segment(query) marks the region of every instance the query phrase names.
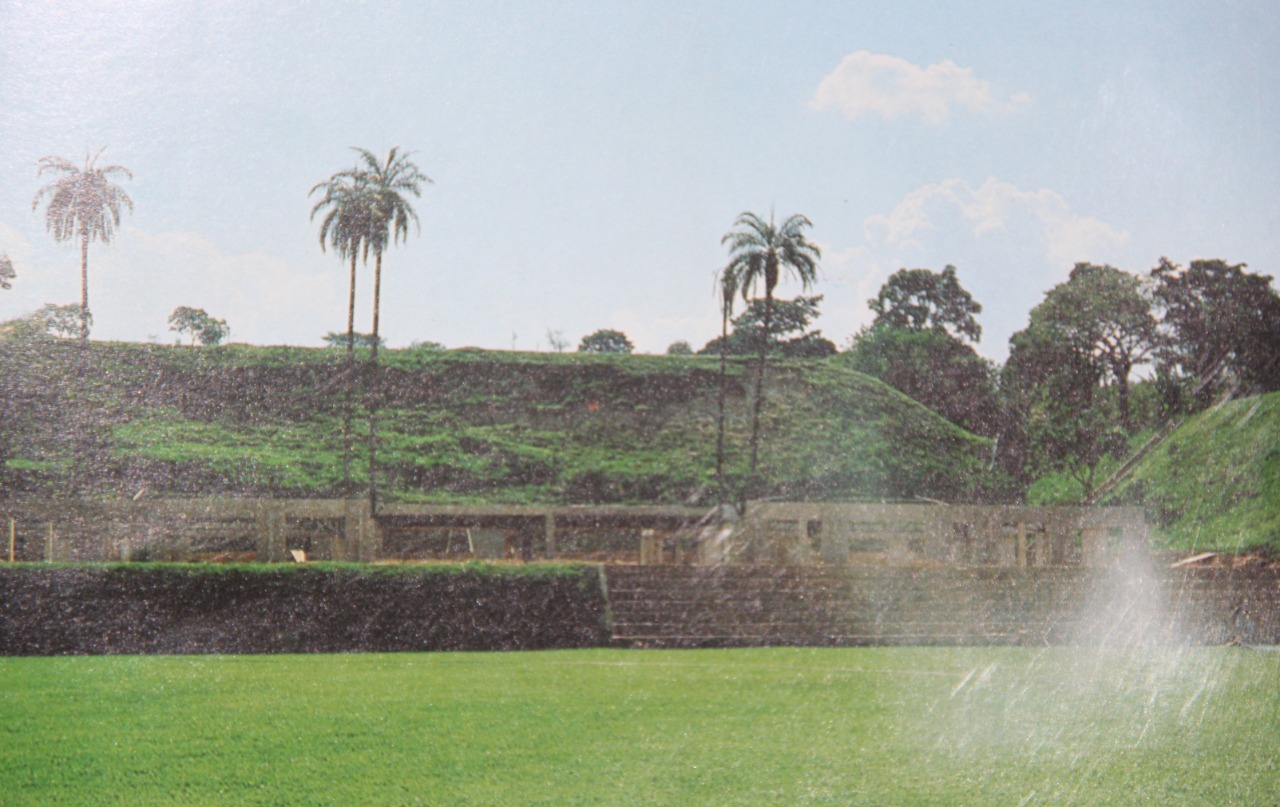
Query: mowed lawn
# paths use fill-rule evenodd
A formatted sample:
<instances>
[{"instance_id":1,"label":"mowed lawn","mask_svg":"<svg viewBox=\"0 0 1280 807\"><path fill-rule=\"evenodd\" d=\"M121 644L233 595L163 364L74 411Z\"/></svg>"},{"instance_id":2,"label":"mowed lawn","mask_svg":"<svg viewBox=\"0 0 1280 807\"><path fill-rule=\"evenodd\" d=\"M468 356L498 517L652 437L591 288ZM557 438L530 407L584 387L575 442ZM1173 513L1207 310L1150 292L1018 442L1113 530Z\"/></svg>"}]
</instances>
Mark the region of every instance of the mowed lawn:
<instances>
[{"instance_id":1,"label":"mowed lawn","mask_svg":"<svg viewBox=\"0 0 1280 807\"><path fill-rule=\"evenodd\" d=\"M673 804L1272 804L1280 800L1280 653L1243 647L1097 653L1067 648L885 648L670 651L582 651L311 656L0 658L0 804Z\"/></svg>"}]
</instances>

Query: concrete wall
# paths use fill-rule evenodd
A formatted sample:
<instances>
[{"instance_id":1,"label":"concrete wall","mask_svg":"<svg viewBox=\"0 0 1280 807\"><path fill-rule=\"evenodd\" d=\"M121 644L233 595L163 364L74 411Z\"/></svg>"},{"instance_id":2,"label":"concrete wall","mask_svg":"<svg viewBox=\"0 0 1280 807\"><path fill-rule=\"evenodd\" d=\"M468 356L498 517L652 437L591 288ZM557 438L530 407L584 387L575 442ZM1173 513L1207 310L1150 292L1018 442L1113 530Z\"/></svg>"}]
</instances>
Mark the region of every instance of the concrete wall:
<instances>
[{"instance_id":1,"label":"concrete wall","mask_svg":"<svg viewBox=\"0 0 1280 807\"><path fill-rule=\"evenodd\" d=\"M751 508L730 539L702 556L706 563L738 562L807 565L815 563L902 566L988 566L1013 567L1084 566L1099 564L1113 550L1124 545L1144 545L1148 535L1142 508L1035 507L911 504L766 503Z\"/></svg>"}]
</instances>

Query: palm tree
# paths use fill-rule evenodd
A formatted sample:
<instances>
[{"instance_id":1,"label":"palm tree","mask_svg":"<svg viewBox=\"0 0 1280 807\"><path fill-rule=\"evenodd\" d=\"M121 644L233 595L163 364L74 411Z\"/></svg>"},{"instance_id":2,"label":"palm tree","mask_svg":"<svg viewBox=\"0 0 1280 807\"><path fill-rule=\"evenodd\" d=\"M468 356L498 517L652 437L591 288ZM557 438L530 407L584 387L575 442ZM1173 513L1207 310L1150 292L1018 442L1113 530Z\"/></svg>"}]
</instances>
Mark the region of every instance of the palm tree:
<instances>
[{"instance_id":1,"label":"palm tree","mask_svg":"<svg viewBox=\"0 0 1280 807\"><path fill-rule=\"evenodd\" d=\"M324 210L319 234L322 251L331 245L342 259L350 258L346 366L342 374L345 397L342 420L343 442L343 483L345 491L349 492L352 447L351 428L351 407L352 377L355 365L354 348L355 337L354 324L357 274L357 259L363 252L367 258L372 201L366 190L364 174L353 168L336 173L327 180L313 186L308 195L323 191L323 195L311 210L311 220Z\"/></svg>"},{"instance_id":2,"label":"palm tree","mask_svg":"<svg viewBox=\"0 0 1280 807\"><path fill-rule=\"evenodd\" d=\"M87 155L83 170L64 158L51 155L43 157L38 161L38 177L52 171L63 175L39 190L33 201L33 211L45 197L49 197L45 213L46 226L58 243L79 238L81 250L81 343L87 342L89 330L88 279L87 267L89 242L95 239L108 245L120 224L122 206L133 210L133 202L126 192L111 180L116 174L132 179L131 171L122 165L95 166L103 148L96 155Z\"/></svg>"},{"instance_id":3,"label":"palm tree","mask_svg":"<svg viewBox=\"0 0 1280 807\"><path fill-rule=\"evenodd\" d=\"M408 153L398 153L398 147L392 147L383 163L369 150L356 148L359 158L355 172L361 179L363 196L367 197L369 216L364 251L372 249L375 259L370 365L373 373L369 388L369 501L372 514L377 512L376 463L378 386L377 363L382 255L388 246L407 237L409 221L418 227L418 216L403 195L407 193L419 198L422 183L432 183L408 157Z\"/></svg>"},{"instance_id":4,"label":"palm tree","mask_svg":"<svg viewBox=\"0 0 1280 807\"><path fill-rule=\"evenodd\" d=\"M349 364L354 360L354 326L356 287L356 262L362 250L367 253L371 219L371 198L366 191L364 174L354 169L337 172L327 180L313 186L308 195L323 191L323 197L311 208L312 221L322 211L327 211L321 222L319 237L323 252L327 245L332 246L339 257L350 260L347 343Z\"/></svg>"},{"instance_id":5,"label":"palm tree","mask_svg":"<svg viewBox=\"0 0 1280 807\"><path fill-rule=\"evenodd\" d=\"M372 249L375 259L374 290L372 329L371 363L376 364L379 328L380 280L383 253L389 245L407 239L409 222L419 227L418 217L403 194L420 197L422 183L431 184L432 180L420 172L417 166L408 159L409 153L398 153L398 147L392 147L385 161L380 162L374 154L364 149L356 148L361 166L355 170L362 178L364 185L363 193L368 195L370 212L365 249Z\"/></svg>"},{"instance_id":6,"label":"palm tree","mask_svg":"<svg viewBox=\"0 0 1280 807\"><path fill-rule=\"evenodd\" d=\"M760 493L757 477L759 432L763 399L763 378L772 324L773 294L784 270L798 278L806 292L816 280L820 249L806 240L804 230L812 226L809 218L798 214L790 216L779 226L775 226L772 214L768 223L752 212L743 212L735 221L736 229L722 236L722 244L729 244L730 261L723 272L731 277L746 301L759 283L764 285L765 302L758 360L756 367L752 431L750 445L750 483L753 493Z\"/></svg>"}]
</instances>

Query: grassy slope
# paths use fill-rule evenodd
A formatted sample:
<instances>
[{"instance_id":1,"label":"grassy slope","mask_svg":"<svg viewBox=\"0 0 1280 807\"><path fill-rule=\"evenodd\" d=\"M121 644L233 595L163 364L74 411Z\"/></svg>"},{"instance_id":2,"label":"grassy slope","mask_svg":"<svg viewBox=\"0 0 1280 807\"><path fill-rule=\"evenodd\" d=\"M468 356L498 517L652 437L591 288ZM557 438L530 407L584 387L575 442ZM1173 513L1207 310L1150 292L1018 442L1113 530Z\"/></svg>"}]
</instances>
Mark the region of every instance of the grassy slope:
<instances>
[{"instance_id":1,"label":"grassy slope","mask_svg":"<svg viewBox=\"0 0 1280 807\"><path fill-rule=\"evenodd\" d=\"M6 804L673 804L1265 804L1274 802L1280 720L1275 684L1280 672L1280 654L1230 648L1091 653L1069 648L884 648L697 651L584 651L315 656L0 658L0 791Z\"/></svg>"},{"instance_id":2,"label":"grassy slope","mask_svg":"<svg viewBox=\"0 0 1280 807\"><path fill-rule=\"evenodd\" d=\"M680 501L696 495L709 502L714 469L717 361L710 357L596 356L475 351L386 350L379 422L384 490L394 499L453 501ZM160 493L222 492L312 496L334 495L341 487L342 382L332 383L343 363L341 350L236 346L208 349L93 342L84 356L70 344L22 348L9 342L0 357L10 398L11 449L7 464L12 480L25 488L64 487L130 494L143 486ZM953 426L880 382L844 369L837 361L781 362L772 374L762 457L774 494L823 498L926 496L958 500L979 483L987 442ZM750 372L745 361L731 364L729 444L731 474L745 472ZM365 395L356 393L354 483L364 482Z\"/></svg>"},{"instance_id":3,"label":"grassy slope","mask_svg":"<svg viewBox=\"0 0 1280 807\"><path fill-rule=\"evenodd\" d=\"M1261 547L1280 552L1280 392L1235 400L1190 418L1136 468L1131 477L1108 498L1110 503L1140 503L1146 506L1167 544L1186 549L1237 551Z\"/></svg>"}]
</instances>

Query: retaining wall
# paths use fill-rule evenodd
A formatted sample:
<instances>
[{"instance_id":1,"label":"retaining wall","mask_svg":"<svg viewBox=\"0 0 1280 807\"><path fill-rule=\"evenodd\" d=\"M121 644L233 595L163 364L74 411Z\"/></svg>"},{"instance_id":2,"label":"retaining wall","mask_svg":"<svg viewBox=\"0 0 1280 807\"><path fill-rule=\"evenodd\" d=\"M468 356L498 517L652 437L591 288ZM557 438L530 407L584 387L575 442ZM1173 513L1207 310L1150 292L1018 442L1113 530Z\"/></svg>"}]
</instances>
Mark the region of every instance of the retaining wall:
<instances>
[{"instance_id":1,"label":"retaining wall","mask_svg":"<svg viewBox=\"0 0 1280 807\"><path fill-rule=\"evenodd\" d=\"M505 570L501 567L404 570L322 568L318 566L265 568L115 565L101 568L23 565L0 568L0 655L235 653L311 653L458 650L520 650L599 646L609 641L603 591L597 566Z\"/></svg>"}]
</instances>

